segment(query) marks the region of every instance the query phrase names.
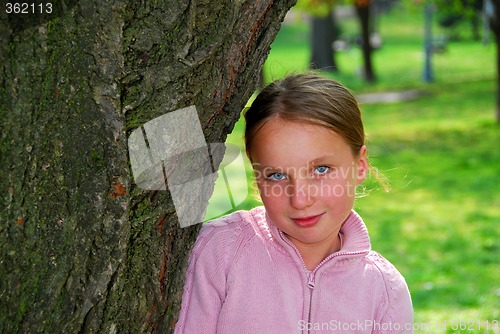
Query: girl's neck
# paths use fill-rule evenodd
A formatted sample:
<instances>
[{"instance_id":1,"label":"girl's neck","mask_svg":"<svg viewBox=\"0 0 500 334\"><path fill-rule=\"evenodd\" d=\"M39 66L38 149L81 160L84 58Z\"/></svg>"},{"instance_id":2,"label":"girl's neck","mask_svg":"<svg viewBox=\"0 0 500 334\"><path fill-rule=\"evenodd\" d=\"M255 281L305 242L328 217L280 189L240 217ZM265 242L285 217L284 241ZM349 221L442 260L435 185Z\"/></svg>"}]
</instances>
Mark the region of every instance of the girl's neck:
<instances>
[{"instance_id":1,"label":"girl's neck","mask_svg":"<svg viewBox=\"0 0 500 334\"><path fill-rule=\"evenodd\" d=\"M341 239L338 233L328 243L314 244L315 245L301 243L296 240L287 236L290 240L296 247L300 253L305 264L308 270L313 271L325 258L341 249Z\"/></svg>"}]
</instances>

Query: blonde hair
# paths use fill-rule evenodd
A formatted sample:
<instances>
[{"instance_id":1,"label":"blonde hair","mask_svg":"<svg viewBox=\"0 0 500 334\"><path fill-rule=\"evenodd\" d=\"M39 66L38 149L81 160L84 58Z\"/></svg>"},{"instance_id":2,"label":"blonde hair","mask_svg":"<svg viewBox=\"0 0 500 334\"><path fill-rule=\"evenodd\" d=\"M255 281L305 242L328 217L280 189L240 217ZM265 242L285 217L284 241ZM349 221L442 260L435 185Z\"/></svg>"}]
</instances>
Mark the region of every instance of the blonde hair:
<instances>
[{"instance_id":1,"label":"blonde hair","mask_svg":"<svg viewBox=\"0 0 500 334\"><path fill-rule=\"evenodd\" d=\"M365 144L365 133L360 109L357 101L350 91L337 81L312 73L292 75L271 83L260 92L250 107L245 113L245 132L244 137L246 153L251 162L252 140L260 128L268 121L275 118L280 118L287 121L303 122L324 127L332 130L342 137L350 147L354 156L359 156L361 147ZM389 191L389 186L385 177L374 166L368 165L369 172L385 190Z\"/></svg>"},{"instance_id":2,"label":"blonde hair","mask_svg":"<svg viewBox=\"0 0 500 334\"><path fill-rule=\"evenodd\" d=\"M246 152L250 159L253 138L262 125L271 119L278 118L289 121L304 122L325 127L334 131L342 137L351 148L355 156L359 155L360 148L364 145L365 135L363 124L361 118L361 113L356 100L349 90L336 81L319 75L310 73L293 75L272 83L261 91L245 114L246 125L245 130L245 142Z\"/></svg>"}]
</instances>

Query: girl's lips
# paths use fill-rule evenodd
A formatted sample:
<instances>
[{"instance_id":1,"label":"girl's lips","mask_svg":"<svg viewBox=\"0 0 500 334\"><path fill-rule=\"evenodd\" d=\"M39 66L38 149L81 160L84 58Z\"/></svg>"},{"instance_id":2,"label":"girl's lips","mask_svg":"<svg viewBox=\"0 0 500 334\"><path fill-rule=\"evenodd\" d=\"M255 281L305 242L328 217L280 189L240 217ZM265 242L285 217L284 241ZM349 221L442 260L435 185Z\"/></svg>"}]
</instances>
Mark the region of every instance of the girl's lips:
<instances>
[{"instance_id":1,"label":"girl's lips","mask_svg":"<svg viewBox=\"0 0 500 334\"><path fill-rule=\"evenodd\" d=\"M305 228L312 227L318 223L323 214L319 214L317 215L305 217L295 218L291 218L292 221L297 225L302 228Z\"/></svg>"}]
</instances>

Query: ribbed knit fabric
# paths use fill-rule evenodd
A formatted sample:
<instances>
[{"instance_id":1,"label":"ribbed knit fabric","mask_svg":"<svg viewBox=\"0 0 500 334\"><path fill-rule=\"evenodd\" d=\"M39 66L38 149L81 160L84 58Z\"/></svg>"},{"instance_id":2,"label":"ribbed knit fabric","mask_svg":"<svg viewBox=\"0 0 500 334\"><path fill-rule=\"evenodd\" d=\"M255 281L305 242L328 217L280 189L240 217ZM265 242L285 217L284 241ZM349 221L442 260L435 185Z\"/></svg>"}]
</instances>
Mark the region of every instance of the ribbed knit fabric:
<instances>
[{"instance_id":1,"label":"ribbed knit fabric","mask_svg":"<svg viewBox=\"0 0 500 334\"><path fill-rule=\"evenodd\" d=\"M307 269L296 247L269 220L262 206L249 211L239 211L208 223L203 226L190 256L180 315L175 330L175 334L257 334L330 333L413 333L413 313L410 295L404 279L391 263L372 250L365 223L353 210L341 227L342 245L340 251L332 254L320 263L312 272Z\"/></svg>"}]
</instances>

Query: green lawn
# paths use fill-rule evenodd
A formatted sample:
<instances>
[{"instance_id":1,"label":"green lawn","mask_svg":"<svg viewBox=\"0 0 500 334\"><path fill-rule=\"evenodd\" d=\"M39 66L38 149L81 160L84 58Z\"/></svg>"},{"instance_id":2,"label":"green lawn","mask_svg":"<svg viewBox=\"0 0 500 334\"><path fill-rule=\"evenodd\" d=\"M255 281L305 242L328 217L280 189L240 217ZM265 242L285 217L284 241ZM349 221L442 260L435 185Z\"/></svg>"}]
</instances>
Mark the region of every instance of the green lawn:
<instances>
[{"instance_id":1,"label":"green lawn","mask_svg":"<svg viewBox=\"0 0 500 334\"><path fill-rule=\"evenodd\" d=\"M356 209L363 217L369 228L373 247L391 261L405 277L410 288L414 305L416 323L431 326L415 333L500 333L500 212L500 151L497 146L500 141L500 126L494 122L495 88L494 66L495 48L469 39L464 29L464 40L448 43L448 52L434 56L435 82L427 85L421 82L423 54L421 36L414 34L422 31L420 13L394 12L380 18L380 30L384 38L384 47L374 55L379 82L367 86L355 73L361 62L358 48L338 54L341 73L333 76L359 94L366 92L418 88L427 93L417 100L387 104L362 104L371 161L388 179L392 190L385 192L372 179L366 182L365 195L357 200ZM306 70L308 58L308 29L303 23L283 27L275 42L265 67L267 78L278 78L288 73ZM241 145L243 126L241 120L227 142ZM246 189L247 180L230 180L237 189ZM258 203L250 197L237 208L250 208ZM354 29L354 22L347 22L345 30ZM217 202L217 193L210 205Z\"/></svg>"},{"instance_id":2,"label":"green lawn","mask_svg":"<svg viewBox=\"0 0 500 334\"><path fill-rule=\"evenodd\" d=\"M358 200L356 207L368 224L374 247L395 264L407 279L414 301L417 323L461 319L471 321L500 319L500 233L498 225L500 221L500 153L494 146L500 139L499 125L493 123L494 81L486 80L469 85L465 84L441 86L439 93L416 101L386 105L365 105L363 108L373 163L389 178L392 189L389 193L373 190L365 197Z\"/></svg>"}]
</instances>

